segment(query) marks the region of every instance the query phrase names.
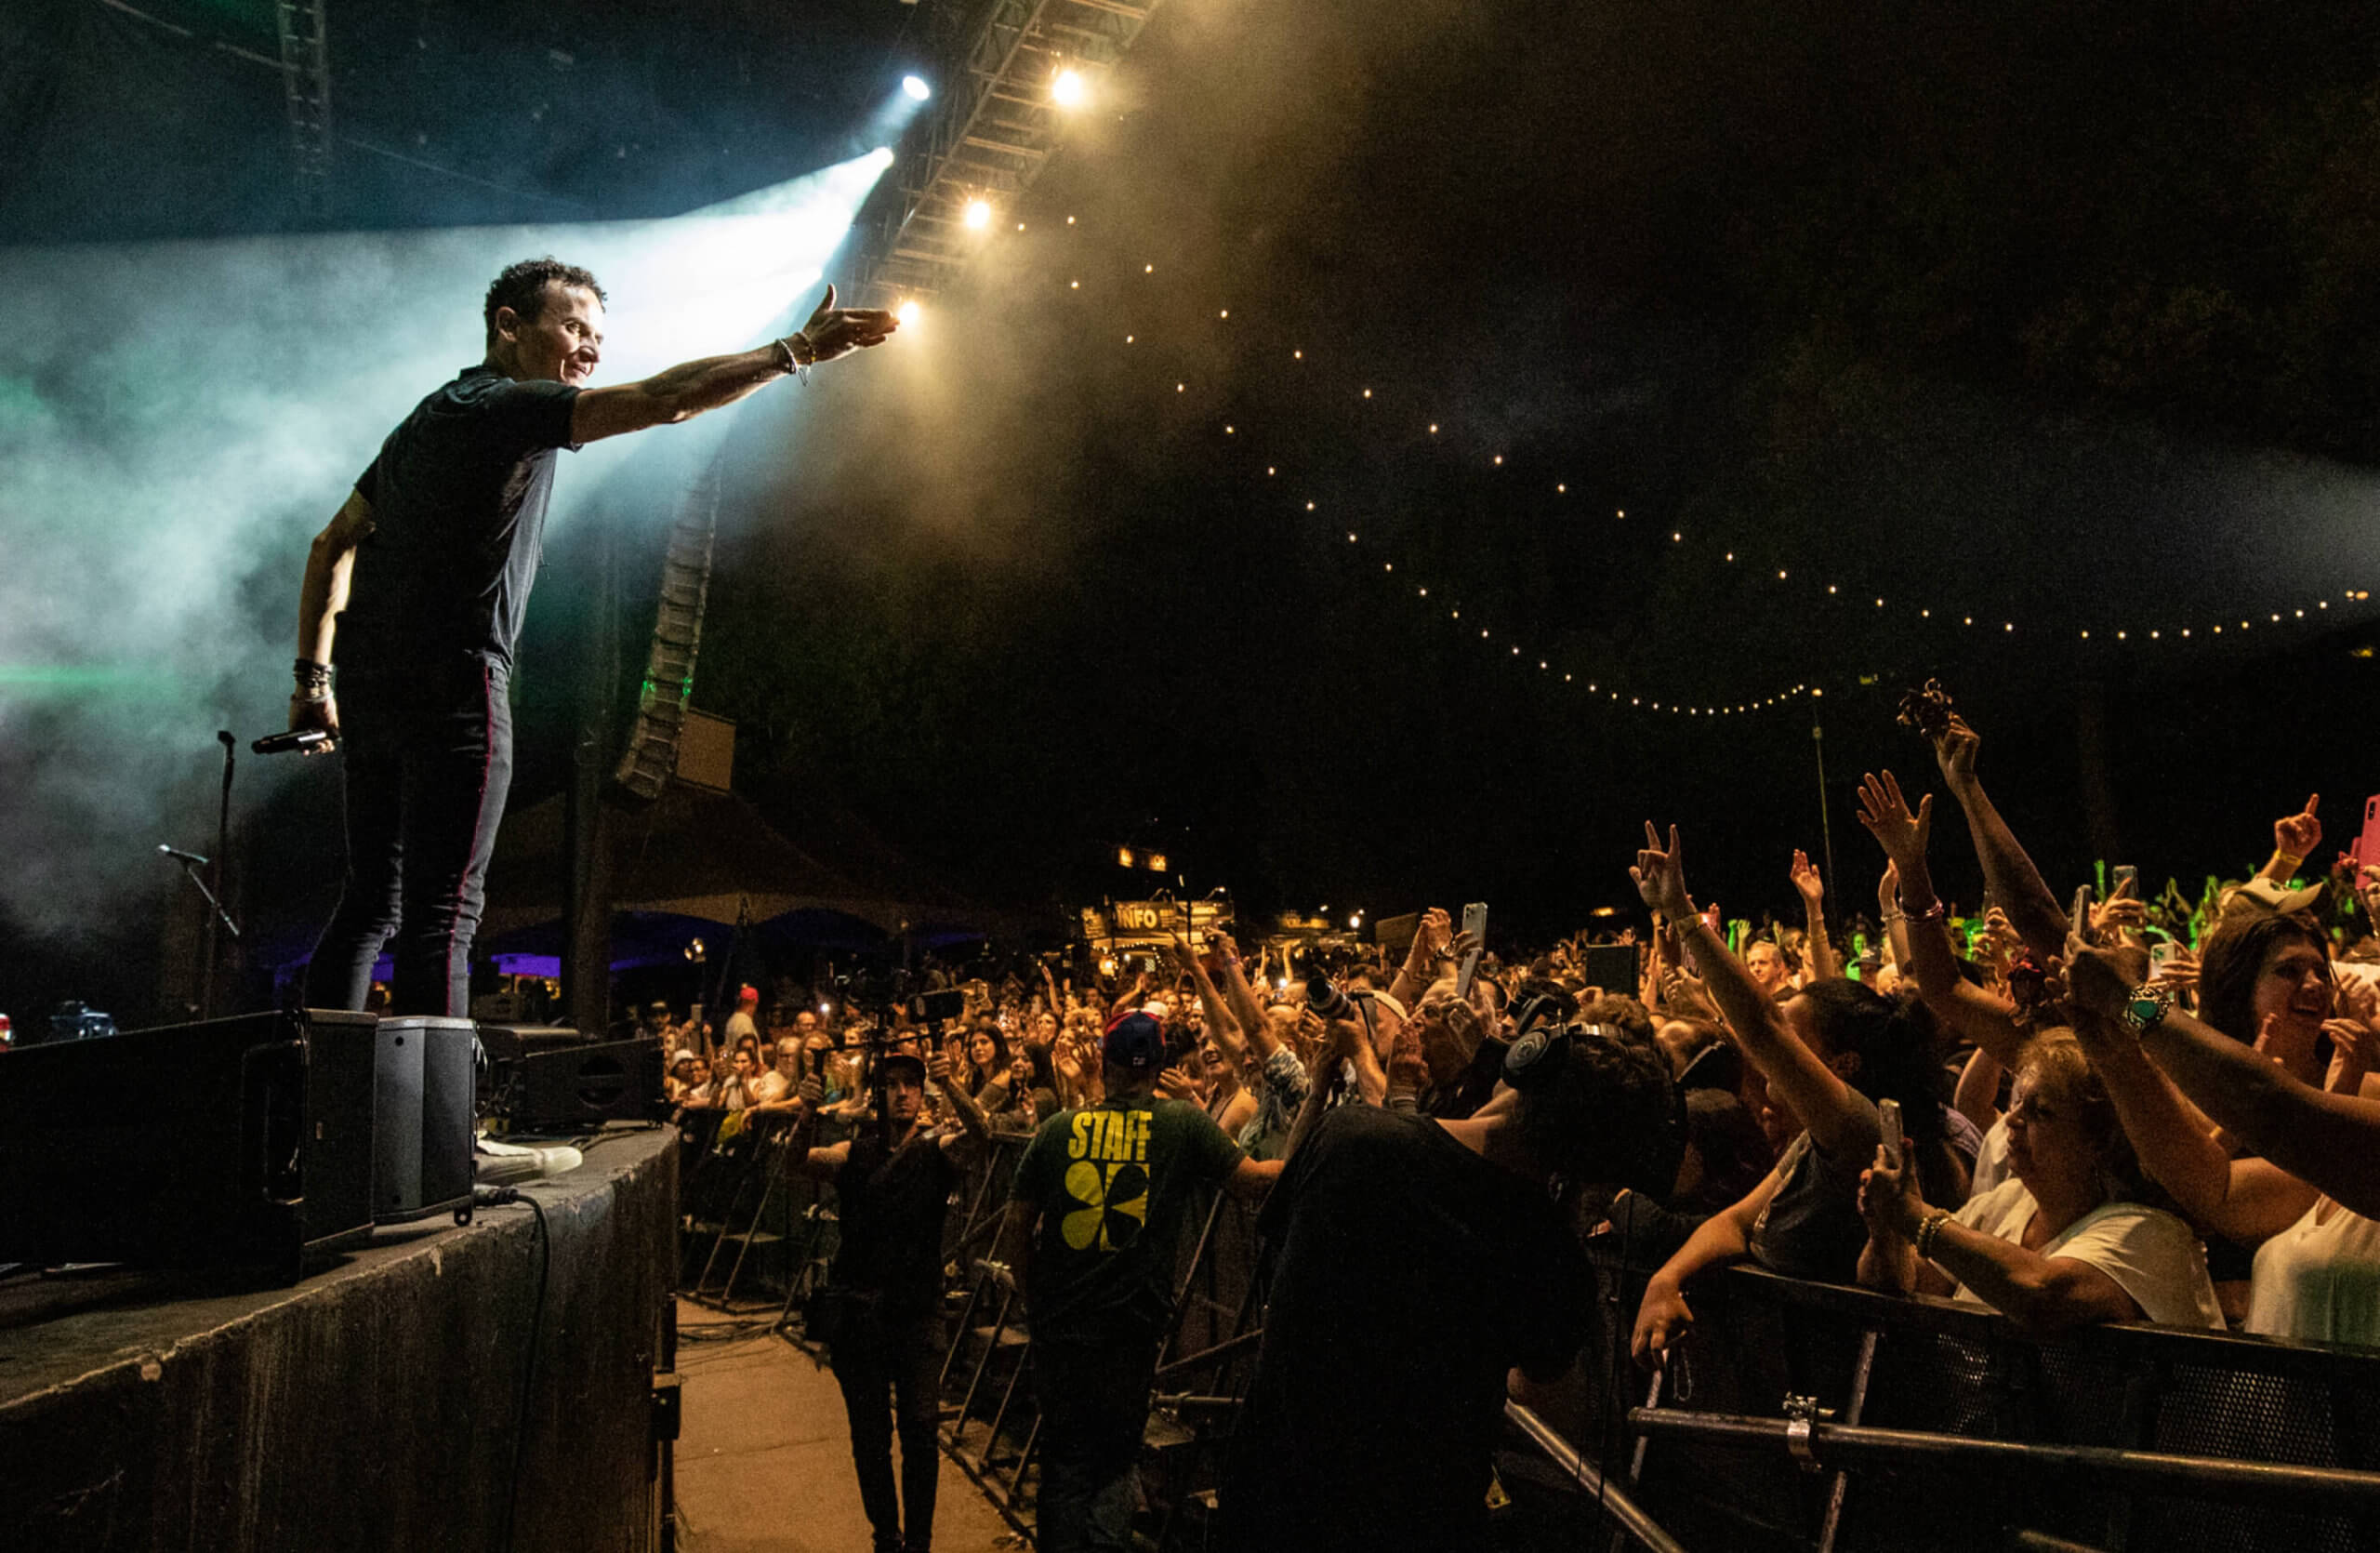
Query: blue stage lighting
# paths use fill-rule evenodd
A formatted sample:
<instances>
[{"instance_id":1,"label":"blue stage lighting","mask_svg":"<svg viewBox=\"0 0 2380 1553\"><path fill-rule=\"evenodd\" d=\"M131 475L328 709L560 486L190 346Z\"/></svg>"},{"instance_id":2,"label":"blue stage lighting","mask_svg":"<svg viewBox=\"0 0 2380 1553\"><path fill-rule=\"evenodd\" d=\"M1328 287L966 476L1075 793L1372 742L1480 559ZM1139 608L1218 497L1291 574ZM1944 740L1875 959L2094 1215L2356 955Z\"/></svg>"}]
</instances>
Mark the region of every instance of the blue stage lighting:
<instances>
[{"instance_id":1,"label":"blue stage lighting","mask_svg":"<svg viewBox=\"0 0 2380 1553\"><path fill-rule=\"evenodd\" d=\"M903 77L902 87L905 93L915 101L922 102L928 100L932 95L932 88L925 80L914 73Z\"/></svg>"}]
</instances>

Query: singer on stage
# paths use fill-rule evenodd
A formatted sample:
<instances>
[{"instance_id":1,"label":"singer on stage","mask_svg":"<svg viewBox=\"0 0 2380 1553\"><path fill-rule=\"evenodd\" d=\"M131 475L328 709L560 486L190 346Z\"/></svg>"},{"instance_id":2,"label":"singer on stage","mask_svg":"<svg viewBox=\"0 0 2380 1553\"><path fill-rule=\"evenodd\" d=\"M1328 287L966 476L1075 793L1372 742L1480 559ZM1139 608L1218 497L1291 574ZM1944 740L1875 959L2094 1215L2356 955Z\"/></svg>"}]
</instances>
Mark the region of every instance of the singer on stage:
<instances>
[{"instance_id":1,"label":"singer on stage","mask_svg":"<svg viewBox=\"0 0 2380 1553\"><path fill-rule=\"evenodd\" d=\"M689 418L736 402L774 380L885 340L898 325L890 312L835 309L832 286L803 330L749 352L687 362L637 383L583 390L601 357L605 296L589 272L545 258L509 266L485 296L486 358L427 396L390 434L310 551L301 594L290 727L332 735L343 753L346 866L342 898L316 947L305 989L310 1006L363 1009L381 948L395 935L391 1013L466 1015L469 958L512 767L508 687L512 654L536 574L558 450Z\"/></svg>"}]
</instances>

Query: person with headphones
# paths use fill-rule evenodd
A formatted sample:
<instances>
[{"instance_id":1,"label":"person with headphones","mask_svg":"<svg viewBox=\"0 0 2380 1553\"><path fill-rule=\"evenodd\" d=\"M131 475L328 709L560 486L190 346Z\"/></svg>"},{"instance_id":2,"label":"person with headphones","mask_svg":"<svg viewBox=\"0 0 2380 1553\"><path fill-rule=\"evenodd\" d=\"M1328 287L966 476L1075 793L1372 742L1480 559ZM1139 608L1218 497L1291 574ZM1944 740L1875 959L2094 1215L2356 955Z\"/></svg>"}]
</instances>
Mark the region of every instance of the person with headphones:
<instances>
[{"instance_id":1,"label":"person with headphones","mask_svg":"<svg viewBox=\"0 0 2380 1553\"><path fill-rule=\"evenodd\" d=\"M801 1149L800 1171L835 1186L841 1242L829 1272L824 1336L846 1408L854 1463L876 1553L928 1553L940 1463L936 1433L945 1335L941 1309L944 1220L954 1188L988 1135L984 1116L939 1053L927 1059L893 1046L877 1053L872 1068L873 1112L853 1139L825 1147L801 1148L826 1093L819 1074L806 1076L800 1087L792 1147ZM959 1130L928 1131L919 1121L929 1077L946 1094L961 1125ZM891 1457L896 1416L902 1463L897 1497Z\"/></svg>"},{"instance_id":2,"label":"person with headphones","mask_svg":"<svg viewBox=\"0 0 2380 1553\"><path fill-rule=\"evenodd\" d=\"M1431 1077L1419 1032L1404 1032L1390 1056L1389 1107L1310 1105L1259 1227L1275 1254L1271 1295L1256 1367L1222 1482L1217 1546L1243 1552L1487 1546L1489 1461L1511 1368L1550 1382L1568 1370L1590 1328L1594 1278L1564 1211L1569 1193L1591 1185L1668 1192L1679 1155L1670 1067L1656 1042L1613 1025L1545 1026L1553 1005L1524 1007L1494 1095L1474 1117L1437 1121L1407 1105Z\"/></svg>"}]
</instances>

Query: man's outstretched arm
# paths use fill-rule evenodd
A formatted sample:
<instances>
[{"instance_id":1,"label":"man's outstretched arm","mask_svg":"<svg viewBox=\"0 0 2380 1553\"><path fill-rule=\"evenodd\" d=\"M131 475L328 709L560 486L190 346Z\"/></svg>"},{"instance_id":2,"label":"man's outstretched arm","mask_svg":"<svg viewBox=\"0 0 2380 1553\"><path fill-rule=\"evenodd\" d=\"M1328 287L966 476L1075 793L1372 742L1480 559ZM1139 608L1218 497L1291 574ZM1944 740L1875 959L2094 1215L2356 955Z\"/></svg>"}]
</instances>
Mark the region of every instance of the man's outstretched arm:
<instances>
[{"instance_id":1,"label":"man's outstretched arm","mask_svg":"<svg viewBox=\"0 0 2380 1553\"><path fill-rule=\"evenodd\" d=\"M878 310L835 309L832 285L803 330L749 352L686 362L635 383L585 391L572 404L572 441L583 444L662 424L674 423L739 401L766 384L797 370L883 342L899 325L892 313Z\"/></svg>"}]
</instances>

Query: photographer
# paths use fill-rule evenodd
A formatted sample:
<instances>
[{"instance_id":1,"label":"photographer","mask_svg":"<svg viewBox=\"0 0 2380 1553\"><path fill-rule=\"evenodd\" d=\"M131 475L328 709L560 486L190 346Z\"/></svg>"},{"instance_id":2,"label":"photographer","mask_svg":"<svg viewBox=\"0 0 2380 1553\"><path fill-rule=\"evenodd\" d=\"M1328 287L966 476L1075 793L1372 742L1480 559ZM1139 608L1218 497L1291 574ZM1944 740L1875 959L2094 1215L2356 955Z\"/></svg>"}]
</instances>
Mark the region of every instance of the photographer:
<instances>
[{"instance_id":1,"label":"photographer","mask_svg":"<svg viewBox=\"0 0 2380 1553\"><path fill-rule=\"evenodd\" d=\"M1561 1202L1580 1188L1630 1185L1664 1192L1674 1171L1669 1065L1653 1041L1614 1027L1580 1026L1554 1036L1534 1031L1515 1044L1505 1073L1515 1081L1472 1119L1445 1121L1363 1105L1342 1106L1309 1128L1308 1118L1259 1226L1277 1253L1262 1347L1220 1496L1219 1545L1238 1551L1486 1546L1489 1458L1511 1368L1550 1382L1567 1371L1587 1331L1593 1280ZM1421 1031L1408 1027L1388 1066L1392 1106L1430 1081Z\"/></svg>"},{"instance_id":2,"label":"photographer","mask_svg":"<svg viewBox=\"0 0 2380 1553\"><path fill-rule=\"evenodd\" d=\"M874 1059L874 1121L848 1142L802 1149L801 1173L835 1186L841 1238L826 1293L824 1335L845 1404L860 1492L878 1553L924 1553L930 1546L939 1462L936 1430L945 1337L940 1310L943 1230L950 1197L987 1135L983 1117L939 1054L927 1062L906 1051L889 1048ZM934 1135L920 1128L919 1118L929 1077L947 1094L963 1130ZM800 1085L793 1147L801 1148L825 1096L823 1082L813 1073ZM902 1461L897 1499L891 1457L895 1416Z\"/></svg>"}]
</instances>

